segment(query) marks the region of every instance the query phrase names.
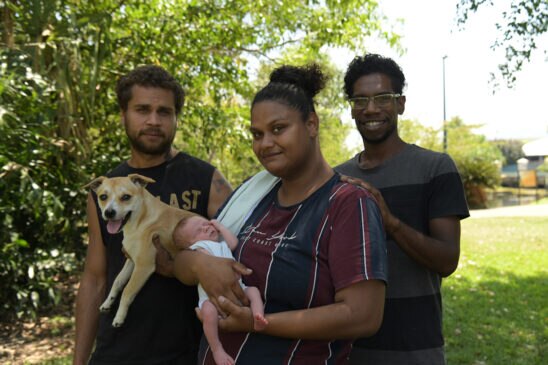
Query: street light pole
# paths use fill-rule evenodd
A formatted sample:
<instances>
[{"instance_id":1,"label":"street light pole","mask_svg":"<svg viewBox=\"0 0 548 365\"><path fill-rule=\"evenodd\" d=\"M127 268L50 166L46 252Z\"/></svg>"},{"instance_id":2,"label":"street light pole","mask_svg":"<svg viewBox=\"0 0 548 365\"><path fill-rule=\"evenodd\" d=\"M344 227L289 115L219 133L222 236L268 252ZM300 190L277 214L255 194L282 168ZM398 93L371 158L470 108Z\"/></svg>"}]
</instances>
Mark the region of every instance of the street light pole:
<instances>
[{"instance_id":1,"label":"street light pole","mask_svg":"<svg viewBox=\"0 0 548 365\"><path fill-rule=\"evenodd\" d=\"M445 61L447 57L447 54L442 57L443 79L443 131L443 151L447 153L447 128L446 123L447 125L446 116L446 99L445 88L446 90L445 83Z\"/></svg>"}]
</instances>

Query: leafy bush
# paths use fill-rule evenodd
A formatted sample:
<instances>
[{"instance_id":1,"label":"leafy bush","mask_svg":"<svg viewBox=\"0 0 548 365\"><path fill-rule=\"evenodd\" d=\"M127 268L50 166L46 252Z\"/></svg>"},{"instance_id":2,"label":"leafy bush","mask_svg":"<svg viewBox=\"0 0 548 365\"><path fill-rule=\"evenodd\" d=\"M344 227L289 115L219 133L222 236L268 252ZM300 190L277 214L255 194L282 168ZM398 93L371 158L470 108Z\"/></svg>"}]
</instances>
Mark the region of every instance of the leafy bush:
<instances>
[{"instance_id":1,"label":"leafy bush","mask_svg":"<svg viewBox=\"0 0 548 365\"><path fill-rule=\"evenodd\" d=\"M15 318L36 318L38 314L47 312L60 302L64 293L62 289L75 271L80 266L74 253L61 252L55 249L48 251L39 248L32 250L26 241L19 239L14 242L4 245L1 252L4 259L0 261L0 269L3 274L0 284L2 303L0 320L6 321Z\"/></svg>"},{"instance_id":2,"label":"leafy bush","mask_svg":"<svg viewBox=\"0 0 548 365\"><path fill-rule=\"evenodd\" d=\"M32 72L28 65L29 59L22 54L4 51L0 53L0 65L6 75L0 93L1 106L0 135L4 136L0 153L0 221L3 228L0 233L2 256L0 263L0 301L2 305L0 316L4 319L25 316L34 316L39 309L47 309L58 302L60 294L56 292L56 286L63 278L63 273L73 272L83 253L82 237L84 230L81 221L85 207L85 195L79 191L84 173L71 152L70 144L56 136L58 126L55 120L55 106L48 102L56 95L53 85L39 75ZM9 62L11 66L8 74L5 65Z\"/></svg>"},{"instance_id":3,"label":"leafy bush","mask_svg":"<svg viewBox=\"0 0 548 365\"><path fill-rule=\"evenodd\" d=\"M486 208L487 204L487 198L484 190L486 187L492 188L500 184L501 179L500 172L500 166L504 158L500 150L494 145L486 140L485 136L473 133L473 130L481 126L478 125L466 125L460 118L456 117L447 123L448 143L448 152L454 160L460 173L464 186L468 204L470 208Z\"/></svg>"}]
</instances>

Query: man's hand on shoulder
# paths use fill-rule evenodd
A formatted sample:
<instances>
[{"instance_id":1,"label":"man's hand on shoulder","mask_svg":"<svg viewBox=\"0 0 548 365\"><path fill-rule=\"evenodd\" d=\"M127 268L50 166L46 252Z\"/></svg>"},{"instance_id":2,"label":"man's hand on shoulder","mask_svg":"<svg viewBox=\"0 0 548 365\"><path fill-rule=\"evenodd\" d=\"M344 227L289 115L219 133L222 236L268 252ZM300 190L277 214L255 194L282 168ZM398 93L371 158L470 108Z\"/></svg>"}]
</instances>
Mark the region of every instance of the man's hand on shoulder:
<instances>
[{"instance_id":1,"label":"man's hand on shoulder","mask_svg":"<svg viewBox=\"0 0 548 365\"><path fill-rule=\"evenodd\" d=\"M358 178L345 175L341 175L341 180L363 188L367 190L372 194L376 201L382 216L383 220L383 224L385 228L386 232L392 235L399 229L401 225L401 221L391 213L380 191L374 187L374 186L367 182Z\"/></svg>"}]
</instances>

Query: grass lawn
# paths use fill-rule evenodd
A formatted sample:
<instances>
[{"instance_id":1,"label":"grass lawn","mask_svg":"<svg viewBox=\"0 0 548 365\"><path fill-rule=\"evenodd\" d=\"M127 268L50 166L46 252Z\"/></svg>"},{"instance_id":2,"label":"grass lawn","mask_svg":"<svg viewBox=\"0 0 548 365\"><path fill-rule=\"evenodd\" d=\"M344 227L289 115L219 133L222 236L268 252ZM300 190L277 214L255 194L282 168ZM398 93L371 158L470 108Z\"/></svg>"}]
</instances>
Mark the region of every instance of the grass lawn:
<instances>
[{"instance_id":1,"label":"grass lawn","mask_svg":"<svg viewBox=\"0 0 548 365\"><path fill-rule=\"evenodd\" d=\"M548 204L548 197L540 199L533 204Z\"/></svg>"},{"instance_id":2,"label":"grass lawn","mask_svg":"<svg viewBox=\"0 0 548 365\"><path fill-rule=\"evenodd\" d=\"M67 356L65 357L52 359L41 362L40 365L68 365L72 364L72 356Z\"/></svg>"},{"instance_id":3,"label":"grass lawn","mask_svg":"<svg viewBox=\"0 0 548 365\"><path fill-rule=\"evenodd\" d=\"M444 312L444 327L448 364L492 365L507 364L548 364L548 219L544 217L519 217L515 218L468 218L462 224L461 257L458 270L443 283Z\"/></svg>"}]
</instances>

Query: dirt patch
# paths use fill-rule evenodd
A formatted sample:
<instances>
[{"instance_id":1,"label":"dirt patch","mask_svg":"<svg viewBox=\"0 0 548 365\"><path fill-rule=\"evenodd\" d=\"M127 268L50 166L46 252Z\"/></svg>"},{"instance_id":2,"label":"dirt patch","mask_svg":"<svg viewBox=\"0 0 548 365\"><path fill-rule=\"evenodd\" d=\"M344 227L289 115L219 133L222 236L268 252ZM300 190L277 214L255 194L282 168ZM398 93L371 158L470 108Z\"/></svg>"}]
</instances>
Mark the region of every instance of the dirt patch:
<instances>
[{"instance_id":1,"label":"dirt patch","mask_svg":"<svg viewBox=\"0 0 548 365\"><path fill-rule=\"evenodd\" d=\"M0 324L0 363L8 365L39 364L49 359L67 356L72 352L74 336L73 318L68 317L42 317L36 322L13 325Z\"/></svg>"},{"instance_id":2,"label":"dirt patch","mask_svg":"<svg viewBox=\"0 0 548 365\"><path fill-rule=\"evenodd\" d=\"M78 277L65 278L57 289L61 292L61 301L55 306L34 321L24 321L5 323L0 323L0 365L16 365L41 364L50 359L64 357L72 354L74 341L74 309L75 297L78 285Z\"/></svg>"}]
</instances>

